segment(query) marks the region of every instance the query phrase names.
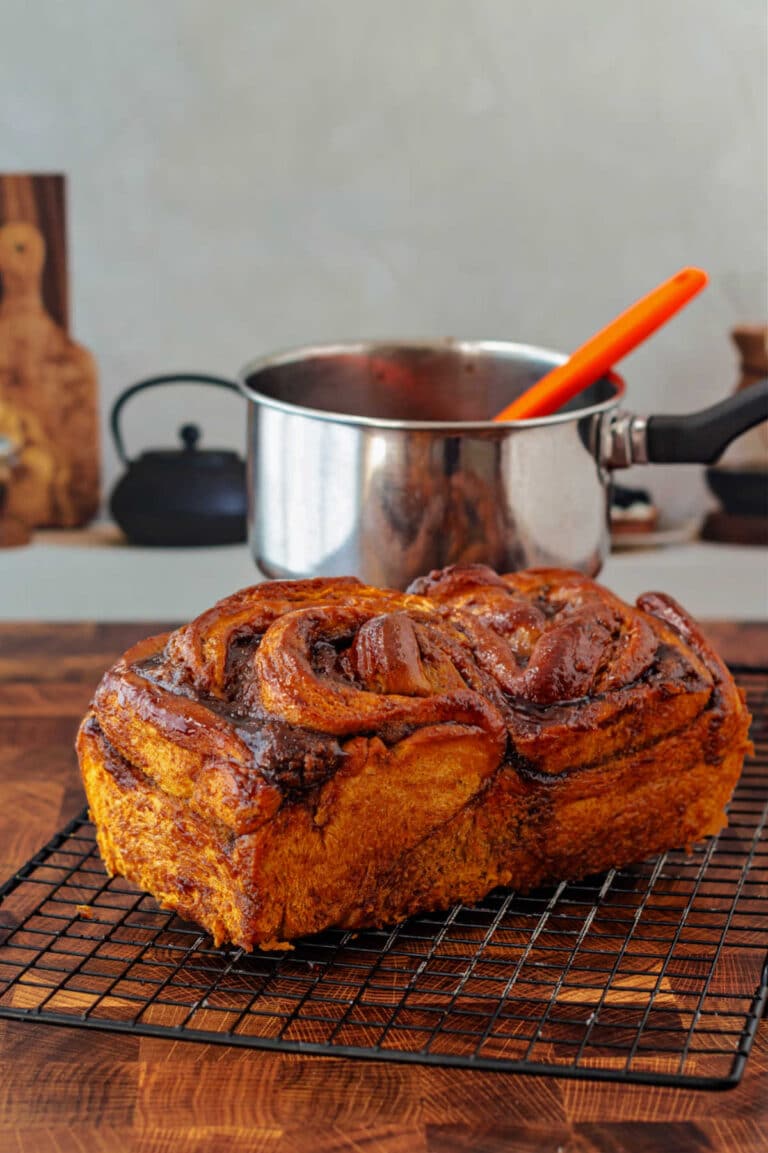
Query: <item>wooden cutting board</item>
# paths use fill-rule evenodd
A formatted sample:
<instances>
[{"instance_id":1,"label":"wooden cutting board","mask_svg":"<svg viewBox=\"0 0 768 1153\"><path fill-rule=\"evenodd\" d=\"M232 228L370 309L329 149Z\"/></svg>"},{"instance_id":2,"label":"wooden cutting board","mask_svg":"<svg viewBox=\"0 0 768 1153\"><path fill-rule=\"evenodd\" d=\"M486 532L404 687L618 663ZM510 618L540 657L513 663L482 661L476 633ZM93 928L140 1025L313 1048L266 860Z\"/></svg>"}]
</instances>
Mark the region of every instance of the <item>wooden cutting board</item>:
<instances>
[{"instance_id":1,"label":"wooden cutting board","mask_svg":"<svg viewBox=\"0 0 768 1153\"><path fill-rule=\"evenodd\" d=\"M14 471L6 501L5 514L33 526L79 526L89 521L97 511L99 499L99 439L96 365L90 353L69 336L65 216L65 183L63 175L0 175L0 434L15 443L20 464Z\"/></svg>"}]
</instances>

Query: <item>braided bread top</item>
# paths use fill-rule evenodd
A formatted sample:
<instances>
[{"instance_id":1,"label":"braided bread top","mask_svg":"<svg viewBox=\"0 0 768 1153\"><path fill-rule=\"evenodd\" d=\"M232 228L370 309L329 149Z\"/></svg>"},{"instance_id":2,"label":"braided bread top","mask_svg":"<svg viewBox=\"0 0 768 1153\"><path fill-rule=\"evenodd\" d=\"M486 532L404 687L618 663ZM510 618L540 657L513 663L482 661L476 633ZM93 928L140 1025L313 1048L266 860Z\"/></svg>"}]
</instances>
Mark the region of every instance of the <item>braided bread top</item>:
<instances>
[{"instance_id":1,"label":"braided bread top","mask_svg":"<svg viewBox=\"0 0 768 1153\"><path fill-rule=\"evenodd\" d=\"M607 727L627 705L623 695L630 689L636 711L642 697L694 697L711 692L715 680L701 653L659 616L628 605L583 575L556 569L533 570L501 577L483 565L443 570L417 580L405 594L368 587L351 578L268 583L238 592L170 636L154 675L169 686L221 702L244 716L274 717L293 726L340 737L456 721L475 724L492 734L502 726L516 743L555 725L584 730ZM559 768L549 759L539 768L550 772Z\"/></svg>"},{"instance_id":2,"label":"braided bread top","mask_svg":"<svg viewBox=\"0 0 768 1153\"><path fill-rule=\"evenodd\" d=\"M736 691L727 671L680 607L660 594L649 594L632 607L581 574L545 568L501 577L482 565L440 570L416 581L406 593L376 589L349 578L268 582L233 594L177 632L136 645L104 678L94 701L95 719L120 753L182 796L195 790L200 802L240 829L283 802L280 798L304 793L336 774L354 740L375 739L389 748L416 735L479 741L490 770L503 764L523 776L551 777L640 750L711 708L713 716ZM159 760L147 732L176 751Z\"/></svg>"}]
</instances>

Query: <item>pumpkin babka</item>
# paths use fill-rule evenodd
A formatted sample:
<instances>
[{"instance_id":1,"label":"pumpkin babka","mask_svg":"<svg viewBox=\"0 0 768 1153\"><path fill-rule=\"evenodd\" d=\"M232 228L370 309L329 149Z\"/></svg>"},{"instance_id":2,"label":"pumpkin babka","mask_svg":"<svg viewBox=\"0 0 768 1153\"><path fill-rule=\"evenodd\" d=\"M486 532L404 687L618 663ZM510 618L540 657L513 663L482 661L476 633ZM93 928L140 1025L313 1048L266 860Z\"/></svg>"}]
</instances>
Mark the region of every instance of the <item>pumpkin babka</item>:
<instances>
[{"instance_id":1,"label":"pumpkin babka","mask_svg":"<svg viewBox=\"0 0 768 1153\"><path fill-rule=\"evenodd\" d=\"M182 629L138 643L104 676L77 738L83 779L105 866L149 891L161 905L203 925L217 941L271 948L330 926L360 927L390 924L411 914L477 900L499 884L525 891L551 880L574 879L694 842L718 831L749 745L747 708L726 667L685 612L667 596L647 593L633 608L581 574L546 568L502 576L480 565L432 572L403 593L373 588L347 578L270 582L239 591Z\"/></svg>"}]
</instances>

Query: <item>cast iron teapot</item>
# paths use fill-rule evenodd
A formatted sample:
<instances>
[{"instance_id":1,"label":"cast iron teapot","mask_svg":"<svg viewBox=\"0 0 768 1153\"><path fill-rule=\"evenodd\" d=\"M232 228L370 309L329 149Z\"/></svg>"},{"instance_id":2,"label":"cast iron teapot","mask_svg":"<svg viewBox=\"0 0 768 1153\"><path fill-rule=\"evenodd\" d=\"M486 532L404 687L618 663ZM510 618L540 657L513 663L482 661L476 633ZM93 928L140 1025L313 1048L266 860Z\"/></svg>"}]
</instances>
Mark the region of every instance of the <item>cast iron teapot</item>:
<instances>
[{"instance_id":1,"label":"cast iron teapot","mask_svg":"<svg viewBox=\"0 0 768 1153\"><path fill-rule=\"evenodd\" d=\"M246 539L246 493L245 462L235 451L199 448L200 430L196 424L184 424L179 430L182 447L146 451L132 461L126 456L119 424L119 415L125 403L138 392L157 386L175 383L198 383L227 389L240 395L237 385L227 379L194 373L155 376L129 387L116 401L111 412L111 430L117 452L127 469L113 490L110 502L112 516L131 541L137 544L157 546L188 546L238 543Z\"/></svg>"}]
</instances>

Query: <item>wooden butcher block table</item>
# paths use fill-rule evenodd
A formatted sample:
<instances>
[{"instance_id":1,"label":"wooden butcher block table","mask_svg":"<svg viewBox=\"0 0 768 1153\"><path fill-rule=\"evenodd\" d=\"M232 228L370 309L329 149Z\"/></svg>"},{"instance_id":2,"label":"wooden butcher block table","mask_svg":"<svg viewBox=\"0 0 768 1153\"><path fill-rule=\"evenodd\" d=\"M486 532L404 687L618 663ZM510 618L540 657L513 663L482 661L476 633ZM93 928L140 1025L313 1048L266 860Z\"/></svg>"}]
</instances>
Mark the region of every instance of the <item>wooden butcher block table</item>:
<instances>
[{"instance_id":1,"label":"wooden butcher block table","mask_svg":"<svg viewBox=\"0 0 768 1153\"><path fill-rule=\"evenodd\" d=\"M727 1150L731 1153L756 1153L768 1147L768 1024L761 1023L741 1084L726 1092L590 1081L253 1050L0 1019L0 1149L5 1153L152 1151L269 1151L402 1153L515 1150L573 1153L649 1153L653 1150ZM72 744L77 725L101 672L131 643L159 629L158 623L38 625L0 624L0 881L10 875L84 806ZM768 625L720 623L706 628L728 660L741 664L768 665Z\"/></svg>"}]
</instances>

